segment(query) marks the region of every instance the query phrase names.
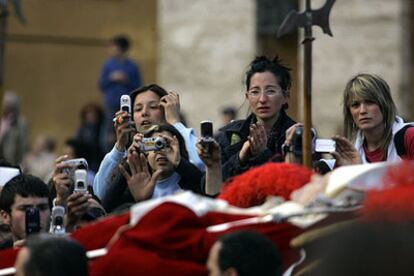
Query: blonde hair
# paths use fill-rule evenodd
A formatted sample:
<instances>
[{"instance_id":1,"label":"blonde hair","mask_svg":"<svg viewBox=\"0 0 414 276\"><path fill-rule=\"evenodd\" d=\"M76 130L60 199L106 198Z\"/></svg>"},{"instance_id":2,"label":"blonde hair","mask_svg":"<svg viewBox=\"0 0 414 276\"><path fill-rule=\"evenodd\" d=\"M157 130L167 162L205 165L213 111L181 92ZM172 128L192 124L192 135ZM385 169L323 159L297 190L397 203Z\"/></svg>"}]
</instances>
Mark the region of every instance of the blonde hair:
<instances>
[{"instance_id":1,"label":"blonde hair","mask_svg":"<svg viewBox=\"0 0 414 276\"><path fill-rule=\"evenodd\" d=\"M348 139L355 141L358 129L354 122L350 109L351 104L356 98L371 101L378 105L383 116L384 131L380 147L384 150L386 150L392 139L392 126L396 116L396 107L392 98L389 85L378 75L362 73L355 76L350 80L348 82L345 88L343 95L343 97L344 132Z\"/></svg>"}]
</instances>

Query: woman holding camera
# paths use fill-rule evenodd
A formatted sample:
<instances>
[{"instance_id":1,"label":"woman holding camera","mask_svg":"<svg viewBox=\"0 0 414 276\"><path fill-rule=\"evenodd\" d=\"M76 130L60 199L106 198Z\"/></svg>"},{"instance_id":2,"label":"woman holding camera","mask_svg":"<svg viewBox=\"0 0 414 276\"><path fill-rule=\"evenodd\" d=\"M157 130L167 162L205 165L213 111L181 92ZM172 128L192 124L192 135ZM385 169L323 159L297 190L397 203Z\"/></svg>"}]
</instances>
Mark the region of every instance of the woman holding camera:
<instances>
[{"instance_id":1,"label":"woman holding camera","mask_svg":"<svg viewBox=\"0 0 414 276\"><path fill-rule=\"evenodd\" d=\"M246 89L245 96L252 113L244 120L235 121L220 129L217 139L221 147L223 170L223 180L243 172L254 166L260 165L268 161L277 154L281 154L281 146L285 140L285 133L287 129L295 123L285 112L288 107L289 90L291 86L291 80L290 69L283 65L277 57L271 60L263 56L254 59L245 75L245 81Z\"/></svg>"},{"instance_id":2,"label":"woman holding camera","mask_svg":"<svg viewBox=\"0 0 414 276\"><path fill-rule=\"evenodd\" d=\"M201 188L200 183L202 174L198 168L188 161L188 154L186 149L184 140L179 132L172 126L168 124L153 125L145 135L140 134L136 134L132 144L128 150L128 155L126 160L123 164L119 165L112 182L104 198L103 202L105 209L109 211L123 204L139 202L144 200L158 198L173 194L181 190L191 190L197 193L201 193ZM158 139L159 145L157 149L153 149L154 140L148 140L148 138Z\"/></svg>"},{"instance_id":3,"label":"woman holding camera","mask_svg":"<svg viewBox=\"0 0 414 276\"><path fill-rule=\"evenodd\" d=\"M414 127L409 123L404 123L402 119L396 115L396 107L392 98L388 84L381 77L371 74L358 74L349 81L345 88L343 98L344 130L347 138L339 136L334 137L336 144L336 151L332 153L336 160L335 166L363 163L368 163L386 161L395 161L403 159L414 160Z\"/></svg>"},{"instance_id":4,"label":"woman holding camera","mask_svg":"<svg viewBox=\"0 0 414 276\"><path fill-rule=\"evenodd\" d=\"M189 160L201 170L203 170L204 166L196 151L196 137L193 129L185 127L180 121L179 114L180 108L179 95L174 92L167 92L161 87L155 84L151 84L140 88L130 93L130 97L132 105L132 114L129 114L125 111L118 111L115 115L114 122L114 126L116 130L117 142L111 151L104 158L95 177L93 186L95 194L102 199L109 186L110 175L126 155L126 149L133 133L137 131L143 133L152 126L156 124L168 123L174 126L180 133L185 141L186 149L189 155Z\"/></svg>"}]
</instances>

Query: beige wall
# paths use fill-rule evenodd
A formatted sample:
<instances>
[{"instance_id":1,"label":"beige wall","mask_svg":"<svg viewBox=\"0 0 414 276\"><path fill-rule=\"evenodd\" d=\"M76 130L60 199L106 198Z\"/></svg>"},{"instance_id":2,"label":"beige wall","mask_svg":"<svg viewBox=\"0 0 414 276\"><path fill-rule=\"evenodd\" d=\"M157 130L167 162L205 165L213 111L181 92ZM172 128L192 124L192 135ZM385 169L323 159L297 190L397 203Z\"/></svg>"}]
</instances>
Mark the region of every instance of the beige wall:
<instances>
[{"instance_id":1,"label":"beige wall","mask_svg":"<svg viewBox=\"0 0 414 276\"><path fill-rule=\"evenodd\" d=\"M158 23L160 42L158 46L159 52L159 59L157 70L160 84L170 90L175 90L180 93L182 110L187 114L188 123L198 131L200 120L212 119L216 128L222 124L219 118L219 110L222 106L230 104L239 107L244 101L244 96L242 82L243 74L255 53L255 0L235 0L224 1L218 0L159 0ZM247 112L243 109L240 116L244 117Z\"/></svg>"},{"instance_id":2,"label":"beige wall","mask_svg":"<svg viewBox=\"0 0 414 276\"><path fill-rule=\"evenodd\" d=\"M156 78L155 70L157 54L155 45L157 37L156 28L156 1L148 0L141 1L129 0L27 0L22 2L27 23L24 27L12 16L9 21L9 35L7 41L5 60L5 90L15 90L22 98L22 111L30 124L32 140L38 133L46 132L58 138L59 142L73 134L79 123L78 112L85 103L92 101L101 103L101 95L97 86L97 82L101 66L106 56L106 40L116 34L121 33L129 35L133 43L130 55L141 64L145 82L153 82Z\"/></svg>"}]
</instances>

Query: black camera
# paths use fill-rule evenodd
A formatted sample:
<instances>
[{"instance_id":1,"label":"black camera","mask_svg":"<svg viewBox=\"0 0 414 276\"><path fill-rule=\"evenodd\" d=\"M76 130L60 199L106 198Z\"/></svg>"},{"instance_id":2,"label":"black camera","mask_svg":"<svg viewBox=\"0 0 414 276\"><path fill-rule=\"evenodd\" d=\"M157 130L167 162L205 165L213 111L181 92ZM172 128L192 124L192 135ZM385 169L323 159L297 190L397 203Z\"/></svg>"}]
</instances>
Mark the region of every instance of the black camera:
<instances>
[{"instance_id":1,"label":"black camera","mask_svg":"<svg viewBox=\"0 0 414 276\"><path fill-rule=\"evenodd\" d=\"M302 152L303 130L304 132L303 127L297 127L295 130L295 132L292 139L292 151L295 156L302 156ZM316 132L315 129L311 128L311 143L312 153L314 153L314 148L316 136Z\"/></svg>"},{"instance_id":2,"label":"black camera","mask_svg":"<svg viewBox=\"0 0 414 276\"><path fill-rule=\"evenodd\" d=\"M167 142L164 138L160 137L151 137L149 138L143 138L141 142L140 151L142 152L155 151L159 151L167 147Z\"/></svg>"},{"instance_id":3,"label":"black camera","mask_svg":"<svg viewBox=\"0 0 414 276\"><path fill-rule=\"evenodd\" d=\"M25 226L26 236L36 233L38 233L40 230L40 218L39 209L35 207L30 207L25 209Z\"/></svg>"}]
</instances>

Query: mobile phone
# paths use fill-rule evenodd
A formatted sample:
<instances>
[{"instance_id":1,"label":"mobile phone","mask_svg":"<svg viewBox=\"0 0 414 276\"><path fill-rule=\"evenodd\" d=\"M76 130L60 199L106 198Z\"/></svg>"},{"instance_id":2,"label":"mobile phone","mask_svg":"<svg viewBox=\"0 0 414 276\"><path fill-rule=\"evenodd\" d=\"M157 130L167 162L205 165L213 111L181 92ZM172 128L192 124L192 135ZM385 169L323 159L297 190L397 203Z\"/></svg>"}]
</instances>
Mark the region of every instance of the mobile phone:
<instances>
[{"instance_id":1,"label":"mobile phone","mask_svg":"<svg viewBox=\"0 0 414 276\"><path fill-rule=\"evenodd\" d=\"M40 218L39 209L35 207L30 207L25 209L25 226L26 236L36 233L38 233L40 230Z\"/></svg>"},{"instance_id":2,"label":"mobile phone","mask_svg":"<svg viewBox=\"0 0 414 276\"><path fill-rule=\"evenodd\" d=\"M336 143L334 140L330 139L316 139L315 144L315 152L327 153L334 152L336 149Z\"/></svg>"},{"instance_id":3,"label":"mobile phone","mask_svg":"<svg viewBox=\"0 0 414 276\"><path fill-rule=\"evenodd\" d=\"M65 212L65 208L62 206L54 206L52 210L51 220L50 233L57 235L60 235L65 234L64 219Z\"/></svg>"},{"instance_id":4,"label":"mobile phone","mask_svg":"<svg viewBox=\"0 0 414 276\"><path fill-rule=\"evenodd\" d=\"M206 150L206 151L210 152L211 150L211 146L214 141L213 130L213 125L212 121L208 120L204 120L200 122L201 142L201 143Z\"/></svg>"},{"instance_id":5,"label":"mobile phone","mask_svg":"<svg viewBox=\"0 0 414 276\"><path fill-rule=\"evenodd\" d=\"M76 171L75 169L74 186L74 192L85 193L87 192L87 171L83 169L77 169Z\"/></svg>"},{"instance_id":6,"label":"mobile phone","mask_svg":"<svg viewBox=\"0 0 414 276\"><path fill-rule=\"evenodd\" d=\"M123 111L128 112L126 113L131 114L131 101L130 96L125 94L126 95L122 95L120 99L120 110Z\"/></svg>"}]
</instances>

